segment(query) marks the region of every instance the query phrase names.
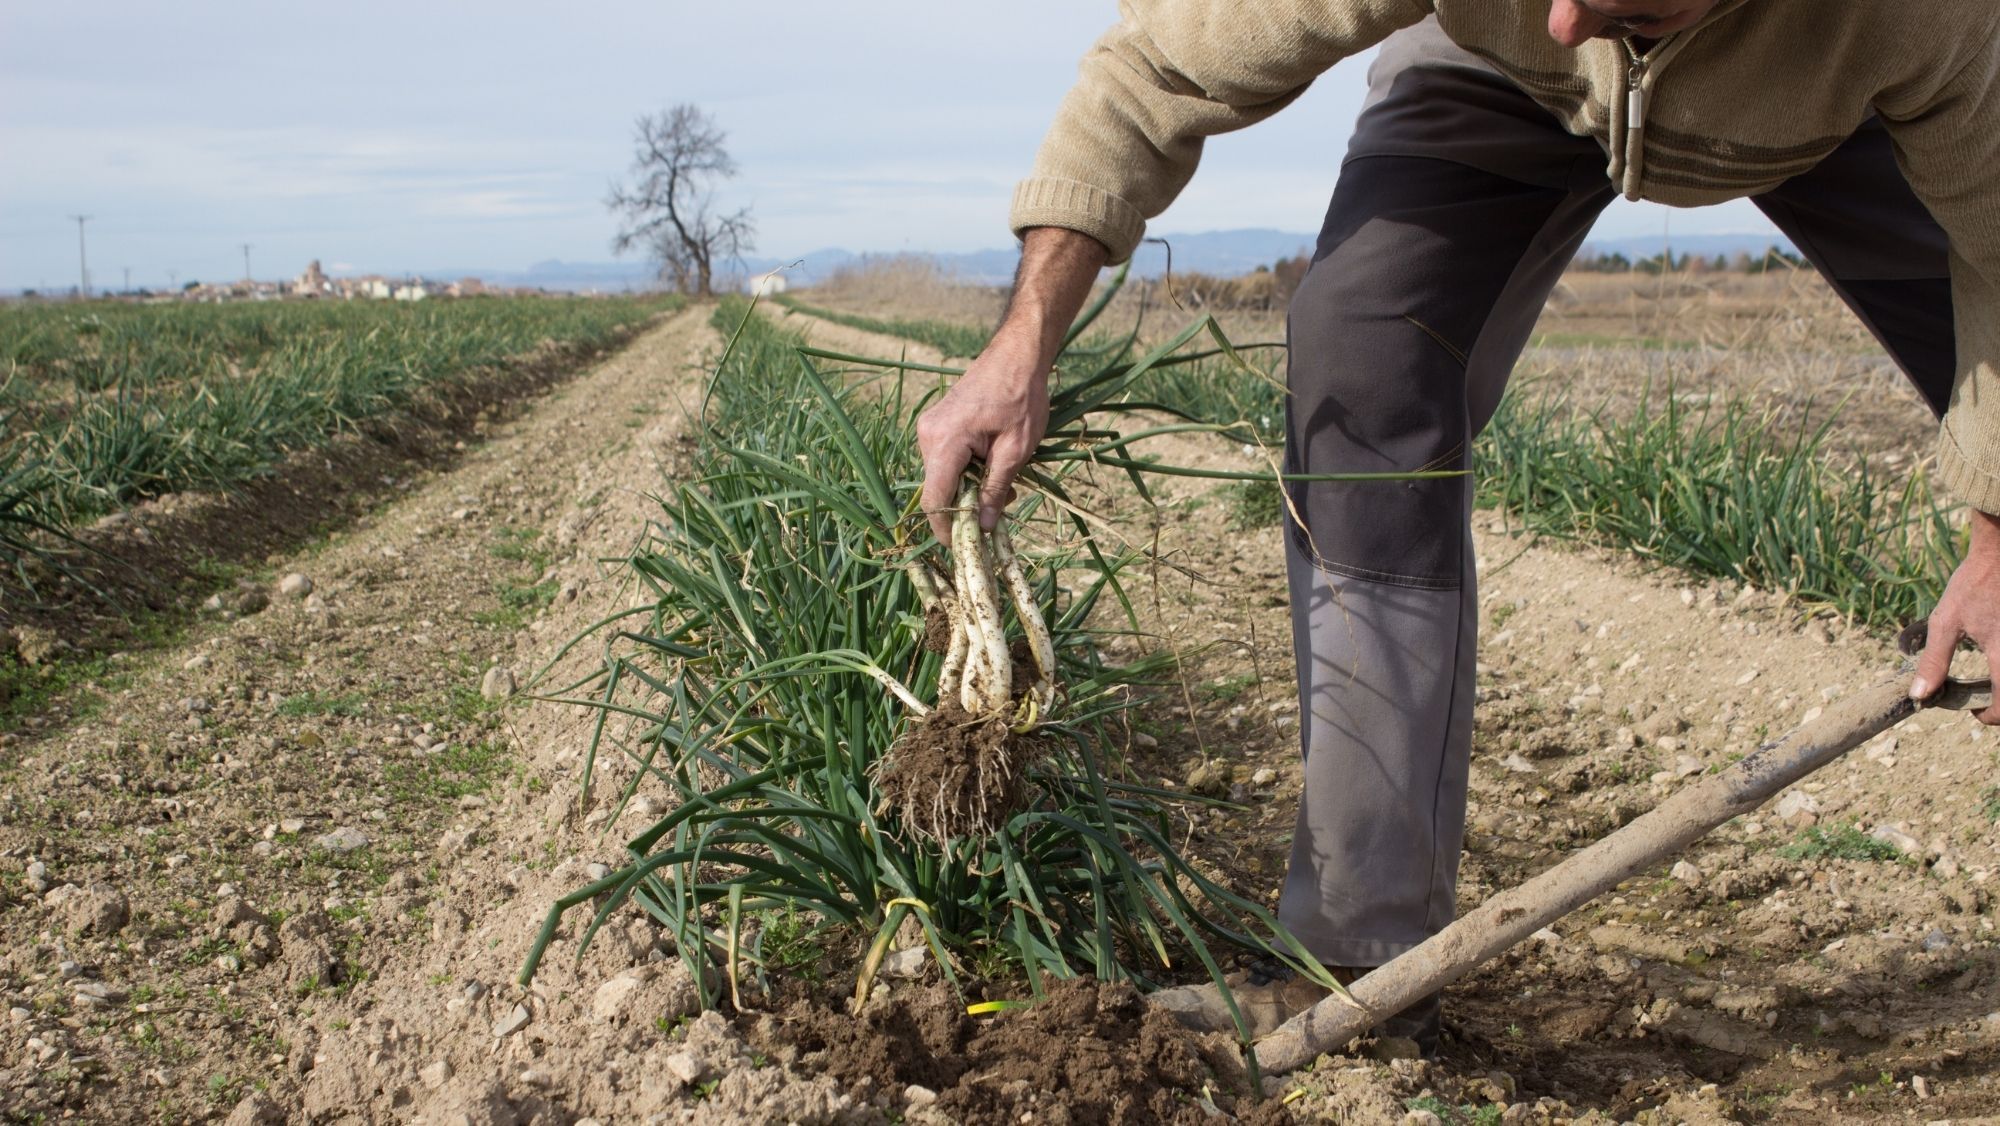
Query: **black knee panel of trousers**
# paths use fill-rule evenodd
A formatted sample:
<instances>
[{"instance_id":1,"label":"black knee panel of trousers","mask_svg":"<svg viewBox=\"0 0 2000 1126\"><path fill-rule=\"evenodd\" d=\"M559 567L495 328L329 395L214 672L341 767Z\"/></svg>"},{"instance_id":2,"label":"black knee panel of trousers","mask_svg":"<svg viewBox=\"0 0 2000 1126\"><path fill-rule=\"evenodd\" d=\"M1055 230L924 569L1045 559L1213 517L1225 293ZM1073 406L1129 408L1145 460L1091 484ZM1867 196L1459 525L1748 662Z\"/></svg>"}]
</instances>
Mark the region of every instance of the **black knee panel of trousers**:
<instances>
[{"instance_id":1,"label":"black knee panel of trousers","mask_svg":"<svg viewBox=\"0 0 2000 1126\"><path fill-rule=\"evenodd\" d=\"M1345 165L1311 267L1290 307L1286 466L1295 473L1393 473L1468 469L1474 412L1468 407L1468 362L1491 313L1566 193L1518 182L1452 162L1423 158L1365 157ZM1308 557L1329 572L1408 586L1448 590L1460 586L1471 486L1464 476L1424 480L1291 483L1291 497L1305 524L1288 529Z\"/></svg>"}]
</instances>

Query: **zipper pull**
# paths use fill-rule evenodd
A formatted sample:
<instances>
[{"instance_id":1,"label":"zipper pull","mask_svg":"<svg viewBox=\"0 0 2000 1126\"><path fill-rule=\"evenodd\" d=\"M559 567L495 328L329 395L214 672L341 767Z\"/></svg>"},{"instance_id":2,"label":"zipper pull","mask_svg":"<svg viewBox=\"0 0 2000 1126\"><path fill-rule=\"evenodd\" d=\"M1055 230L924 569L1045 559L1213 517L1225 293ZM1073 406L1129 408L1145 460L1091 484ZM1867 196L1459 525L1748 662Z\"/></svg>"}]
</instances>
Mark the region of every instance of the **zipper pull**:
<instances>
[{"instance_id":1,"label":"zipper pull","mask_svg":"<svg viewBox=\"0 0 2000 1126\"><path fill-rule=\"evenodd\" d=\"M1644 130L1648 96L1643 86L1646 64L1645 56L1638 54L1627 40L1626 47L1631 56L1628 72L1627 130L1635 135Z\"/></svg>"}]
</instances>

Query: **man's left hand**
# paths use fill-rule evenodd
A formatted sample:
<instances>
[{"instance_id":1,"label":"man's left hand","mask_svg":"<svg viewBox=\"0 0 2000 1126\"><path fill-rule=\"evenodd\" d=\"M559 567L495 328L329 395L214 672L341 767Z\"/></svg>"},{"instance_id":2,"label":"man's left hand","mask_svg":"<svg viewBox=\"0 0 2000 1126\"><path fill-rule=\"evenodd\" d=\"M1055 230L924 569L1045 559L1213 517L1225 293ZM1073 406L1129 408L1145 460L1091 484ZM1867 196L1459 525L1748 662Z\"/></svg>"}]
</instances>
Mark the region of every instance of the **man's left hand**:
<instances>
[{"instance_id":1,"label":"man's left hand","mask_svg":"<svg viewBox=\"0 0 2000 1126\"><path fill-rule=\"evenodd\" d=\"M2000 517L1974 510L1969 517L1970 536L1966 555L1952 575L1941 598L1928 619L1928 637L1909 690L1912 697L1923 699L1937 691L1948 677L1953 654L1961 639L1970 637L1987 657L1990 669L2000 651ZM2000 726L2000 702L1977 714L1981 723Z\"/></svg>"}]
</instances>

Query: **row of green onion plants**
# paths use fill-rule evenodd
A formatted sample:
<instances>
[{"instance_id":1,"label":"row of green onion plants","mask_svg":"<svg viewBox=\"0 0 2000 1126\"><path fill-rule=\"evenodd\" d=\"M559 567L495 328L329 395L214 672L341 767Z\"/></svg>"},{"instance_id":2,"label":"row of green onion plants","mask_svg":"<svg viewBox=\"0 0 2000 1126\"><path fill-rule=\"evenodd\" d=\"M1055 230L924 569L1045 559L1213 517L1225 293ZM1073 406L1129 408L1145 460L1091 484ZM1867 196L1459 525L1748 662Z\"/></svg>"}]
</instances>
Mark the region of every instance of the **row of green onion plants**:
<instances>
[{"instance_id":1,"label":"row of green onion plants","mask_svg":"<svg viewBox=\"0 0 2000 1126\"><path fill-rule=\"evenodd\" d=\"M1739 399L1688 405L1669 388L1647 392L1630 412L1575 408L1563 393L1528 385L1510 393L1475 447L1480 504L1505 511L1511 525L1536 534L1617 546L1664 565L1786 594L1808 609L1825 609L1869 626L1892 629L1929 614L1962 551L1961 510L1936 491L1922 470L1897 476L1872 468L1865 459L1844 455L1830 439L1838 411L1814 420L1808 412L1788 421Z\"/></svg>"},{"instance_id":2,"label":"row of green onion plants","mask_svg":"<svg viewBox=\"0 0 2000 1126\"><path fill-rule=\"evenodd\" d=\"M268 470L287 455L411 404L424 395L477 381L502 366L528 358L557 362L608 347L674 299L493 298L413 304L384 302L122 305L115 303L24 305L0 309L0 565L20 570L29 558L55 559L63 537L97 516L149 498L180 491L222 489Z\"/></svg>"},{"instance_id":3,"label":"row of green onion plants","mask_svg":"<svg viewBox=\"0 0 2000 1126\"><path fill-rule=\"evenodd\" d=\"M1642 396L1636 407L1615 411L1581 408L1546 377L1511 387L1474 449L1478 504L1507 512L1512 526L1538 535L1617 547L1672 567L1781 593L1872 627L1894 628L1929 613L1962 550L1960 511L1921 472L1887 473L1843 453L1832 438L1839 410L1780 416L1740 398L1687 403L1670 383ZM1283 441L1284 396L1281 347L1255 352L1250 366L1211 361L1177 367L1149 382L1144 396L1195 419L1225 425L1230 436L1267 445ZM1273 490L1262 514L1273 523L1284 517Z\"/></svg>"},{"instance_id":4,"label":"row of green onion plants","mask_svg":"<svg viewBox=\"0 0 2000 1126\"><path fill-rule=\"evenodd\" d=\"M607 655L596 676L547 694L594 706L600 721L582 783L588 797L605 755L622 756L612 799L620 813L641 794L665 795L667 812L626 842L623 866L556 903L521 975L527 981L573 909L587 905L577 951L620 909L635 903L672 933L704 988L718 968L717 990L765 967L759 916L806 913L863 951L857 993L906 917L920 924L939 966L960 987L962 968L1010 966L1013 985L1038 995L1046 979L1084 974L1146 987L1204 972L1220 980L1227 950L1277 957L1324 976L1264 906L1213 879L1180 848L1187 795L1140 782L1120 756L1129 708L1171 672L1163 663L1107 664L1095 642L1105 631L1139 628L1119 575L1131 559L1098 547L1075 495L1080 472L1257 477L1163 465L1139 452L1150 435L1222 428L1173 418L1139 430L1106 429L1110 405L1128 401L1161 373L1231 354L1217 327L1205 319L1141 356L1133 333L1111 347L1075 348L1101 301L1072 330L1046 442L1024 475L1029 496L1015 507L1041 608L1054 633L1067 701L1038 731L1045 743L1027 804L991 836L937 842L900 826L876 786L877 771L911 722L876 673L929 692L942 657L924 646L926 619L908 564L935 544L920 512L914 418L954 369L904 363L879 365L812 349L733 301L717 317L733 338L708 387L699 465L665 492L654 538L628 562L645 602L586 633ZM1191 347L1207 331L1215 346Z\"/></svg>"}]
</instances>

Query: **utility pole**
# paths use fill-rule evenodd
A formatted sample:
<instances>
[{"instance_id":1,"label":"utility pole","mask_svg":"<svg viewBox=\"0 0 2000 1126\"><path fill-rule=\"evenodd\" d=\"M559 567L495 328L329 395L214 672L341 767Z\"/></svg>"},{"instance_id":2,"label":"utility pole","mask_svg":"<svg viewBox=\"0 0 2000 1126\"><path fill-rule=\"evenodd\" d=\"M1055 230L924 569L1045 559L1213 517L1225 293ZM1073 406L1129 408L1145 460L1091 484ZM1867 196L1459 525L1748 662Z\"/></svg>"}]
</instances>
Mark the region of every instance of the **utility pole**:
<instances>
[{"instance_id":1,"label":"utility pole","mask_svg":"<svg viewBox=\"0 0 2000 1126\"><path fill-rule=\"evenodd\" d=\"M169 270L168 273L170 281L170 290L178 292L178 270Z\"/></svg>"},{"instance_id":2,"label":"utility pole","mask_svg":"<svg viewBox=\"0 0 2000 1126\"><path fill-rule=\"evenodd\" d=\"M93 216L83 215L72 215L69 217L77 223L79 234L79 294L83 297L89 297L89 280L85 250L84 224Z\"/></svg>"},{"instance_id":3,"label":"utility pole","mask_svg":"<svg viewBox=\"0 0 2000 1126\"><path fill-rule=\"evenodd\" d=\"M123 292L127 293L131 293L130 274L130 266L122 267L123 275Z\"/></svg>"},{"instance_id":4,"label":"utility pole","mask_svg":"<svg viewBox=\"0 0 2000 1126\"><path fill-rule=\"evenodd\" d=\"M253 244L245 243L240 245L244 260L244 280L247 282L251 281L250 253Z\"/></svg>"}]
</instances>

